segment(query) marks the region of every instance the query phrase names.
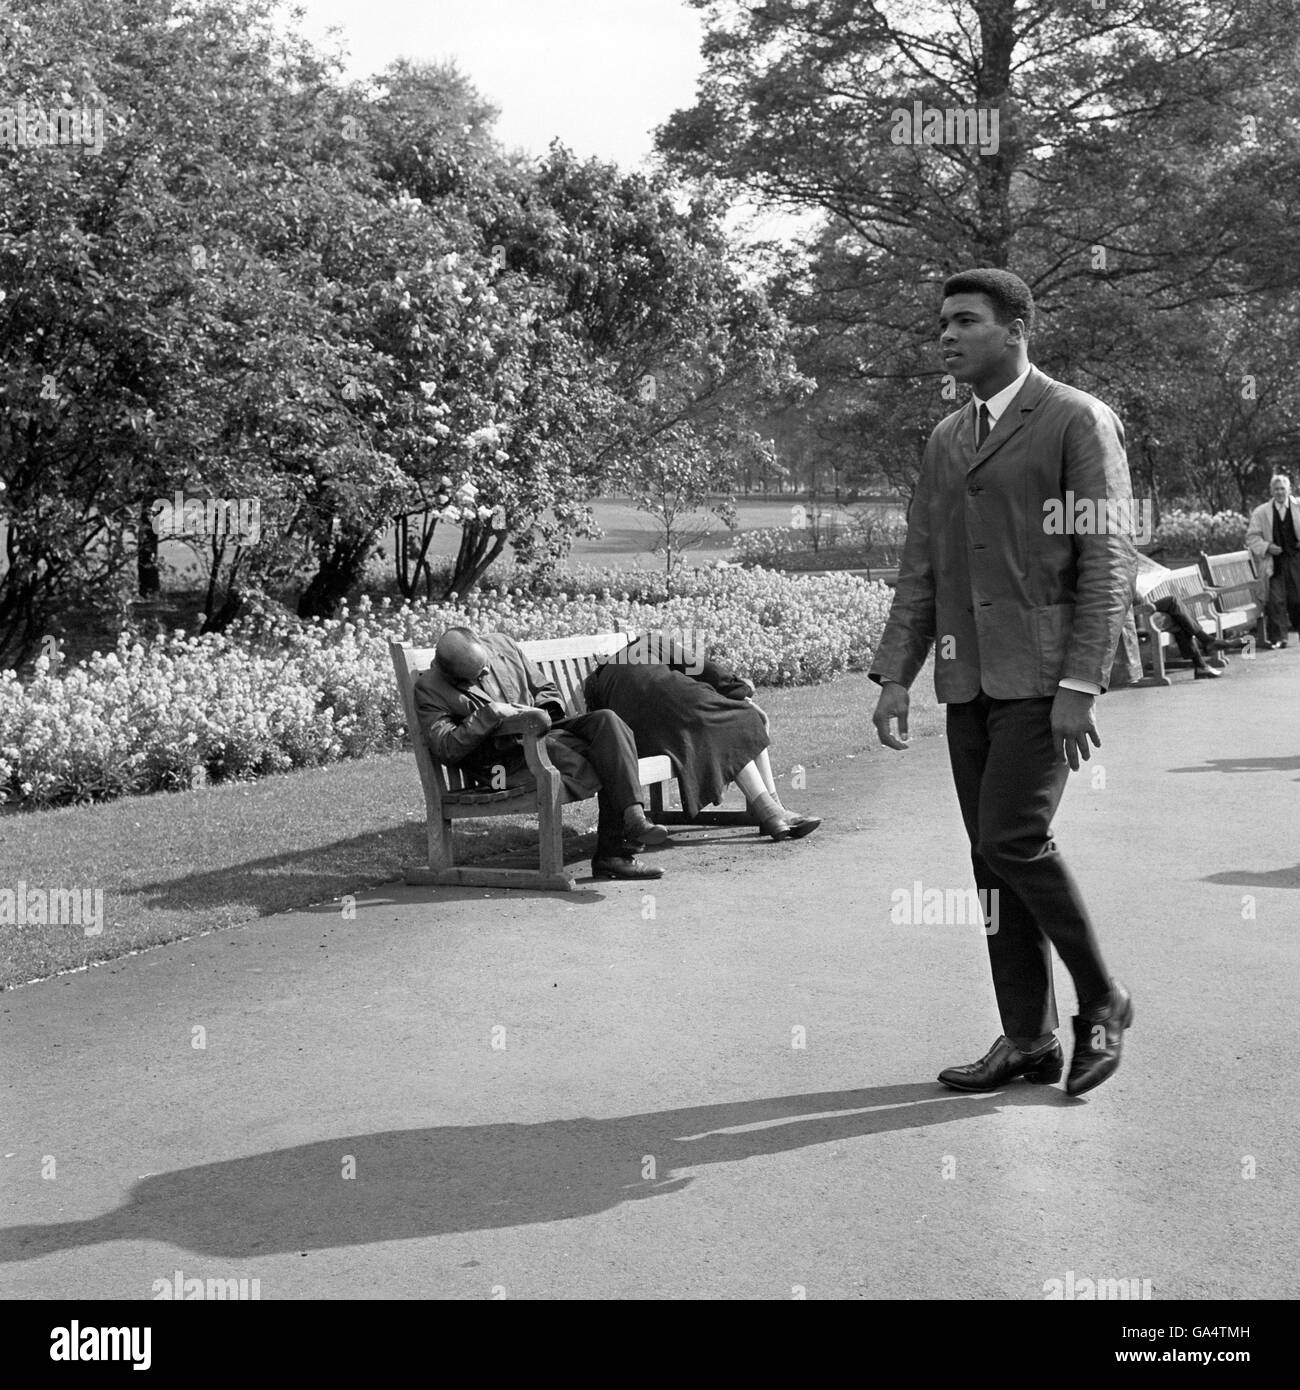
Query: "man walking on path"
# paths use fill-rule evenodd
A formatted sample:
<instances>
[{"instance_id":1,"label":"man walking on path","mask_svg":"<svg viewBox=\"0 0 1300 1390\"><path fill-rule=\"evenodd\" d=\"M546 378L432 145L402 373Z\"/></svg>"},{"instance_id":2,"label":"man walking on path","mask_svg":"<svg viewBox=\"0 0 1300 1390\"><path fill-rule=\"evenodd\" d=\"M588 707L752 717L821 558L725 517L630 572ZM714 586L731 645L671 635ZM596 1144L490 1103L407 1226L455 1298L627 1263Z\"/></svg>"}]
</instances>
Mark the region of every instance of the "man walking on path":
<instances>
[{"instance_id":1,"label":"man walking on path","mask_svg":"<svg viewBox=\"0 0 1300 1390\"><path fill-rule=\"evenodd\" d=\"M1132 541L1131 486L1120 420L1102 401L1047 377L1027 361L1035 307L1027 284L1007 271L977 268L946 280L940 318L940 345L947 373L972 388L972 400L940 422L930 437L913 501L894 600L869 676L882 687L872 720L885 747L906 749L909 687L934 646L936 695L947 707L947 736L954 779L982 900L998 904L986 936L1003 1033L983 1059L943 1070L939 1081L958 1090L992 1091L1016 1077L1053 1083L1063 1071L1050 949L1053 945L1073 977L1079 1005L1067 1092L1081 1095L1114 1074L1133 1011L1129 992L1110 976L1081 894L1052 839L1051 823L1069 774L1100 742L1093 705L1105 688L1132 599L1138 557Z\"/></svg>"},{"instance_id":2,"label":"man walking on path","mask_svg":"<svg viewBox=\"0 0 1300 1390\"><path fill-rule=\"evenodd\" d=\"M1288 620L1300 635L1300 502L1291 496L1291 481L1284 475L1275 475L1270 482L1271 501L1262 504L1252 512L1246 536L1246 544L1258 563L1260 575L1266 585L1266 644L1270 649L1287 647Z\"/></svg>"}]
</instances>

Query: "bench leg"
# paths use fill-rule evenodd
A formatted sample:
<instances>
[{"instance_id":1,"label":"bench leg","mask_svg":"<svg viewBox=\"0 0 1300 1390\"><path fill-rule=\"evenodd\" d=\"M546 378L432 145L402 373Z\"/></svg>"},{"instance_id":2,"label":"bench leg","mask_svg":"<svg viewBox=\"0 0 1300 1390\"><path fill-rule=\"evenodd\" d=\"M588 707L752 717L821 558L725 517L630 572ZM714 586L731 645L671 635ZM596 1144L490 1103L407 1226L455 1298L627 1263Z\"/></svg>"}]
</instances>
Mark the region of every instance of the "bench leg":
<instances>
[{"instance_id":1,"label":"bench leg","mask_svg":"<svg viewBox=\"0 0 1300 1390\"><path fill-rule=\"evenodd\" d=\"M564 831L558 784L548 796L539 788L538 806L539 818L539 860L541 876L545 879L564 876L562 836Z\"/></svg>"},{"instance_id":2,"label":"bench leg","mask_svg":"<svg viewBox=\"0 0 1300 1390\"><path fill-rule=\"evenodd\" d=\"M431 871L440 871L452 868L454 864L453 829L450 821L443 818L439 811L435 809L429 813L427 821L428 865Z\"/></svg>"}]
</instances>

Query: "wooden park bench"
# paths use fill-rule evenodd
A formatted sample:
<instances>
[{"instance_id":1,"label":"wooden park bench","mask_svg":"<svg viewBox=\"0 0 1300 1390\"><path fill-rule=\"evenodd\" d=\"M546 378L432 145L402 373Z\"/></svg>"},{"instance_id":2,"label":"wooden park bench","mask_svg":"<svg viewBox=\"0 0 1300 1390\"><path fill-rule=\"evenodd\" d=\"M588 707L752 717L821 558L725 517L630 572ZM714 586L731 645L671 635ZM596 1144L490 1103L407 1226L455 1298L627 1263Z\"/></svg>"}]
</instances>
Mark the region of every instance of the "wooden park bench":
<instances>
[{"instance_id":1,"label":"wooden park bench","mask_svg":"<svg viewBox=\"0 0 1300 1390\"><path fill-rule=\"evenodd\" d=\"M426 803L428 864L406 872L407 883L488 887L508 887L573 891L576 879L563 863L563 805L573 801L548 755L544 734L520 734L524 755L536 785L494 790L472 785L460 768L436 761L420 733L414 698L414 678L432 665L435 649L410 647L392 641L390 651ZM539 868L457 867L454 860L453 825L455 821L523 814L539 817ZM631 634L604 633L595 635L520 642L521 649L558 689L571 716L585 712L582 685L600 657L624 649ZM647 815L657 823L686 824L684 813L665 809L664 788L676 778L670 758L664 755L638 759L641 784L648 792ZM694 819L701 823L745 823L745 812L717 811L702 813Z\"/></svg>"},{"instance_id":2,"label":"wooden park bench","mask_svg":"<svg viewBox=\"0 0 1300 1390\"><path fill-rule=\"evenodd\" d=\"M1206 588L1214 597L1225 635L1234 636L1253 633L1259 642L1263 641L1265 582L1259 577L1255 558L1248 549L1212 555L1201 552L1199 563Z\"/></svg>"},{"instance_id":3,"label":"wooden park bench","mask_svg":"<svg viewBox=\"0 0 1300 1390\"><path fill-rule=\"evenodd\" d=\"M1138 634L1149 657L1150 671L1137 684L1141 686L1169 686L1171 682L1166 672L1165 648L1174 645L1171 619L1164 613L1149 611L1150 605L1162 597L1176 596L1187 609L1206 637L1211 639L1224 637L1223 614L1217 609L1214 596L1207 588L1198 566L1188 566L1174 571L1135 604Z\"/></svg>"}]
</instances>

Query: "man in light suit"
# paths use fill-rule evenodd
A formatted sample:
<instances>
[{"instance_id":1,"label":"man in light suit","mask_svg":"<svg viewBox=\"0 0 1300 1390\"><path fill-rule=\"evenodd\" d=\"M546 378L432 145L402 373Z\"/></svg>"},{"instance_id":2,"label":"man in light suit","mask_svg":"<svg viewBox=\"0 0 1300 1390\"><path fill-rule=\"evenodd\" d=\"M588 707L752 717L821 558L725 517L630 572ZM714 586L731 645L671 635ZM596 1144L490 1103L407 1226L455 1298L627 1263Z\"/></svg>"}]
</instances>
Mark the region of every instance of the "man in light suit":
<instances>
[{"instance_id":1,"label":"man in light suit","mask_svg":"<svg viewBox=\"0 0 1300 1390\"><path fill-rule=\"evenodd\" d=\"M977 1063L944 1069L938 1080L958 1090L995 1090L1016 1077L1052 1083L1063 1073L1050 950L1053 945L1073 978L1079 1004L1067 1092L1082 1095L1114 1074L1133 1013L1131 996L1108 972L1087 909L1052 837L1051 823L1070 771L1101 742L1093 706L1105 689L1132 600L1138 558L1133 542L1131 486L1120 420L1102 401L1045 376L1027 361L1035 307L1025 282L1004 270L978 269L948 278L938 324L945 369L972 389L972 400L940 422L929 439L912 505L894 602L869 675L882 687L872 720L884 745L905 749L910 686L934 646L936 694L947 706L947 736L955 786L986 911L986 937L1003 1034Z\"/></svg>"},{"instance_id":2,"label":"man in light suit","mask_svg":"<svg viewBox=\"0 0 1300 1390\"><path fill-rule=\"evenodd\" d=\"M663 844L668 832L645 817L635 740L625 721L608 709L570 717L556 685L546 681L515 640L504 634L477 635L470 629L456 626L443 633L436 646L434 664L413 682L419 728L436 760L461 768L484 786L518 786L532 780L517 734L524 732L545 733L548 754L571 795L580 798L598 795L597 845L592 865L594 878L658 879L663 870L640 863L634 856L637 844Z\"/></svg>"},{"instance_id":3,"label":"man in light suit","mask_svg":"<svg viewBox=\"0 0 1300 1390\"><path fill-rule=\"evenodd\" d=\"M1255 508L1251 515L1245 543L1257 562L1261 578L1267 585L1265 644L1270 649L1287 647L1288 620L1300 635L1300 502L1291 496L1291 481L1284 475L1275 475L1270 482L1271 500Z\"/></svg>"}]
</instances>

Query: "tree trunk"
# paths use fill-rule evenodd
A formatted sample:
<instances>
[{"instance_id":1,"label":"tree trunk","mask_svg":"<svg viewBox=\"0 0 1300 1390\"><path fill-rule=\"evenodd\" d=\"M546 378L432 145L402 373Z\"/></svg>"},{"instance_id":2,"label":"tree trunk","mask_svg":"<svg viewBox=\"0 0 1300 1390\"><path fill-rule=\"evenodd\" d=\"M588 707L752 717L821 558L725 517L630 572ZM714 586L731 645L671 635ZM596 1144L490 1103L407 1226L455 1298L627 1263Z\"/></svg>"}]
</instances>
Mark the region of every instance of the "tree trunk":
<instances>
[{"instance_id":1,"label":"tree trunk","mask_svg":"<svg viewBox=\"0 0 1300 1390\"><path fill-rule=\"evenodd\" d=\"M245 605L246 597L241 588L232 584L228 590L224 602L219 610L205 619L199 631L203 634L214 632L224 632L239 615Z\"/></svg>"},{"instance_id":2,"label":"tree trunk","mask_svg":"<svg viewBox=\"0 0 1300 1390\"><path fill-rule=\"evenodd\" d=\"M474 521L463 526L460 547L452 574L443 594L444 600L453 596L462 597L478 584L483 575L504 549L507 538L506 532L494 532L484 522Z\"/></svg>"},{"instance_id":3,"label":"tree trunk","mask_svg":"<svg viewBox=\"0 0 1300 1390\"><path fill-rule=\"evenodd\" d=\"M298 601L298 615L305 619L331 617L337 608L361 582L367 557L374 540L373 529L360 537L338 537Z\"/></svg>"},{"instance_id":4,"label":"tree trunk","mask_svg":"<svg viewBox=\"0 0 1300 1390\"><path fill-rule=\"evenodd\" d=\"M159 539L151 523L151 502L147 499L141 501L139 521L137 528L137 592L142 599L159 594L161 589L159 561Z\"/></svg>"}]
</instances>

